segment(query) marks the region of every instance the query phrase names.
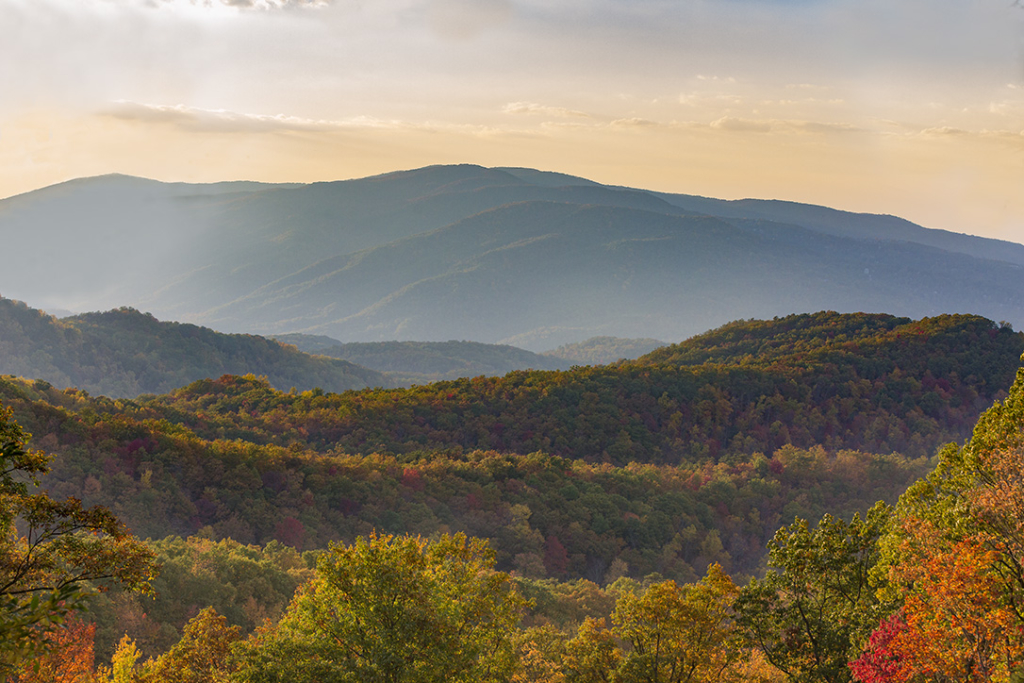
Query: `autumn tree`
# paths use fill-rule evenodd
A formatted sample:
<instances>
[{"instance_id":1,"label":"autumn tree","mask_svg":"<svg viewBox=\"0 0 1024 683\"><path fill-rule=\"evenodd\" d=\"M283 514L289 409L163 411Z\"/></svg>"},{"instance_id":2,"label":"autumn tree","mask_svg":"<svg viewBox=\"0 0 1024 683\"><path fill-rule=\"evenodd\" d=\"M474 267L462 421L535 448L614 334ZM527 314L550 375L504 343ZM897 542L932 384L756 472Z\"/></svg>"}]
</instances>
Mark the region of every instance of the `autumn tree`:
<instances>
[{"instance_id":1,"label":"autumn tree","mask_svg":"<svg viewBox=\"0 0 1024 683\"><path fill-rule=\"evenodd\" d=\"M732 604L739 590L718 564L713 564L702 582L680 586L673 581L656 583L641 593L625 592L618 601L613 618L615 634L630 645L619 667L619 680L625 683L688 683L692 681L721 680L723 672L741 655L741 641L732 620Z\"/></svg>"},{"instance_id":2,"label":"autumn tree","mask_svg":"<svg viewBox=\"0 0 1024 683\"><path fill-rule=\"evenodd\" d=\"M85 508L77 498L57 501L35 490L39 476L49 471L48 458L44 453L26 447L29 437L12 418L10 410L0 407L0 673L12 670L33 654L46 650L50 642L46 636L73 611L82 607L96 585L116 583L128 589L144 589L153 573L152 553L140 542L104 507Z\"/></svg>"},{"instance_id":3,"label":"autumn tree","mask_svg":"<svg viewBox=\"0 0 1024 683\"><path fill-rule=\"evenodd\" d=\"M611 630L606 627L605 620L587 617L578 628L577 635L566 644L562 665L562 669L566 683L608 683L612 681L621 659L622 654Z\"/></svg>"},{"instance_id":4,"label":"autumn tree","mask_svg":"<svg viewBox=\"0 0 1024 683\"><path fill-rule=\"evenodd\" d=\"M225 679L235 668L231 658L232 645L242 637L238 626L229 626L226 618L220 615L212 608L205 608L184 627L181 640L167 652L144 666L140 679L141 683L214 683Z\"/></svg>"},{"instance_id":5,"label":"autumn tree","mask_svg":"<svg viewBox=\"0 0 1024 683\"><path fill-rule=\"evenodd\" d=\"M919 680L941 682L983 683L1007 680L1024 655L1018 619L1004 599L1000 577L993 569L998 553L986 547L984 536L973 535L955 542L944 541L930 523L907 521L916 525L903 545L918 542L920 549L907 551L906 561L893 566L890 571L891 582L900 586L904 604L900 611L883 621L872 635L864 653L849 665L858 680L868 683L908 683Z\"/></svg>"},{"instance_id":6,"label":"autumn tree","mask_svg":"<svg viewBox=\"0 0 1024 683\"><path fill-rule=\"evenodd\" d=\"M863 653L850 664L857 678L865 683L1016 681L1024 678L1024 492L1024 371L1020 372L1005 402L996 402L979 420L970 441L961 448L951 445L941 452L935 470L901 496L897 509L898 521L884 540L881 568L887 572L890 597L902 609L878 625Z\"/></svg>"},{"instance_id":7,"label":"autumn tree","mask_svg":"<svg viewBox=\"0 0 1024 683\"><path fill-rule=\"evenodd\" d=\"M565 658L565 639L562 633L549 624L519 630L515 635L515 648L516 666L510 683L566 683L566 677L562 669L562 663Z\"/></svg>"},{"instance_id":8,"label":"autumn tree","mask_svg":"<svg viewBox=\"0 0 1024 683\"><path fill-rule=\"evenodd\" d=\"M93 683L95 677L94 664L94 645L95 625L87 623L72 615L63 624L47 633L47 647L45 652L30 662L25 662L17 679L17 683Z\"/></svg>"},{"instance_id":9,"label":"autumn tree","mask_svg":"<svg viewBox=\"0 0 1024 683\"><path fill-rule=\"evenodd\" d=\"M507 575L494 571L494 554L484 541L460 534L431 541L416 537L379 536L375 534L349 545L334 545L318 561L316 578L302 588L278 626L253 636L245 647L240 680L253 683L350 681L390 683L479 682L507 680L514 666L512 635L524 603Z\"/></svg>"}]
</instances>

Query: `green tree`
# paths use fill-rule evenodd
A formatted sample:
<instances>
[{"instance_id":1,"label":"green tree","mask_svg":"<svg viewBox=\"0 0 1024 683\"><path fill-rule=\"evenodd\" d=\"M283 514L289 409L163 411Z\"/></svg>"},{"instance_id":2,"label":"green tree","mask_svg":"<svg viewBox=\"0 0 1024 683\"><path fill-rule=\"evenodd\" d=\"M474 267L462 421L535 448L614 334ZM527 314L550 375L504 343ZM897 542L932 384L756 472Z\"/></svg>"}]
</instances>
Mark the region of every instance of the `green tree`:
<instances>
[{"instance_id":1,"label":"green tree","mask_svg":"<svg viewBox=\"0 0 1024 683\"><path fill-rule=\"evenodd\" d=\"M486 682L508 680L515 665L512 634L525 604L507 575L493 571L494 555L485 541L459 534L430 541L417 537L380 536L375 534L349 545L335 545L319 559L316 578L302 588L278 626L253 636L243 649L240 679L254 683L354 682L381 683Z\"/></svg>"},{"instance_id":2,"label":"green tree","mask_svg":"<svg viewBox=\"0 0 1024 683\"><path fill-rule=\"evenodd\" d=\"M234 667L230 657L232 644L241 638L240 627L229 626L226 618L220 615L212 608L205 608L186 625L181 640L166 653L155 660L146 663L140 680L144 683L213 683L224 680Z\"/></svg>"},{"instance_id":3,"label":"green tree","mask_svg":"<svg viewBox=\"0 0 1024 683\"><path fill-rule=\"evenodd\" d=\"M0 673L11 670L32 655L47 648L47 634L64 620L71 611L81 608L98 585L115 582L129 589L146 589L153 572L152 552L132 535L105 507L84 508L78 499L54 500L45 493L34 492L39 475L49 472L48 459L44 453L26 447L29 437L12 418L10 409L0 407Z\"/></svg>"},{"instance_id":4,"label":"green tree","mask_svg":"<svg viewBox=\"0 0 1024 683\"><path fill-rule=\"evenodd\" d=\"M739 590L719 565L713 564L705 578L698 583L679 586L672 580L654 584L641 594L625 592L618 601L613 618L615 634L632 646L619 665L619 679L625 683L679 683L720 680L726 669L738 659L742 651L742 643L732 621L732 604Z\"/></svg>"},{"instance_id":5,"label":"green tree","mask_svg":"<svg viewBox=\"0 0 1024 683\"><path fill-rule=\"evenodd\" d=\"M563 670L566 683L609 683L612 679L621 659L621 653L610 630L606 628L604 620L599 620L587 617L579 627L576 637L567 643L563 664Z\"/></svg>"},{"instance_id":6,"label":"green tree","mask_svg":"<svg viewBox=\"0 0 1024 683\"><path fill-rule=\"evenodd\" d=\"M869 579L870 570L878 560L878 542L888 523L892 509L882 503L874 505L863 520L856 514L849 523L826 514L816 529L810 529L806 520L798 519L791 526L780 529L769 544L769 572L764 579L753 581L742 590L736 603L737 621L764 652L768 661L797 683L844 683L852 678L847 663L857 657L861 645L881 617L889 612L879 601Z\"/></svg>"}]
</instances>

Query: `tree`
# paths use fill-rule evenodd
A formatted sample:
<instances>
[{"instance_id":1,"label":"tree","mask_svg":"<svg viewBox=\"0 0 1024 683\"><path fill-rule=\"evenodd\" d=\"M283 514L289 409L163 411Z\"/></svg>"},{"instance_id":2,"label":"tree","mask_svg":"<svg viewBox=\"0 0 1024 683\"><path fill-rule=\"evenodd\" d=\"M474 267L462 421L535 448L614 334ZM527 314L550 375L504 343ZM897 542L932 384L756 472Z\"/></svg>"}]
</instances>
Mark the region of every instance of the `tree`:
<instances>
[{"instance_id":1,"label":"tree","mask_svg":"<svg viewBox=\"0 0 1024 683\"><path fill-rule=\"evenodd\" d=\"M887 567L890 590L903 606L898 613L881 623L872 636L864 653L850 665L857 678L866 683L900 683L913 680L1006 681L1024 662L1024 569L1021 562L1024 555L1024 474L1024 450L1018 446L991 450L977 447L945 450L939 467L928 480L916 486L901 499L900 512L903 518L887 539Z\"/></svg>"},{"instance_id":2,"label":"tree","mask_svg":"<svg viewBox=\"0 0 1024 683\"><path fill-rule=\"evenodd\" d=\"M604 619L599 620L587 617L579 627L576 637L567 643L562 667L566 683L609 683L612 679L621 659L621 653L610 630L606 628Z\"/></svg>"},{"instance_id":3,"label":"tree","mask_svg":"<svg viewBox=\"0 0 1024 683\"><path fill-rule=\"evenodd\" d=\"M257 683L286 681L290 683L349 681L384 683L482 682L507 680L514 666L512 634L524 605L508 575L493 571L494 555L485 541L459 534L430 541L417 537L380 536L375 534L349 545L334 545L318 561L316 578L302 588L278 626L257 634L244 646L241 680Z\"/></svg>"},{"instance_id":4,"label":"tree","mask_svg":"<svg viewBox=\"0 0 1024 683\"><path fill-rule=\"evenodd\" d=\"M764 579L753 581L742 590L736 604L737 620L772 664L797 683L845 683L852 676L846 664L858 655L861 643L888 610L879 601L869 579L869 572L878 559L878 541L891 514L888 505L876 504L863 520L856 514L850 523L826 515L815 530L810 529L806 521L798 518L791 526L780 529L769 545L769 572Z\"/></svg>"},{"instance_id":5,"label":"tree","mask_svg":"<svg viewBox=\"0 0 1024 683\"><path fill-rule=\"evenodd\" d=\"M47 635L73 611L82 608L97 585L101 588L112 582L131 590L145 590L154 571L151 551L139 541L104 507L84 508L79 500L71 498L61 502L52 499L45 493L34 492L39 476L49 471L47 455L27 447L29 437L12 418L10 409L0 407L0 673L15 669L23 660L48 648Z\"/></svg>"},{"instance_id":6,"label":"tree","mask_svg":"<svg viewBox=\"0 0 1024 683\"><path fill-rule=\"evenodd\" d=\"M226 677L234 668L230 657L232 644L241 638L240 627L229 626L226 618L220 615L212 608L205 608L185 626L181 640L167 652L144 666L141 678L142 683L213 683Z\"/></svg>"},{"instance_id":7,"label":"tree","mask_svg":"<svg viewBox=\"0 0 1024 683\"><path fill-rule=\"evenodd\" d=\"M30 663L26 663L17 679L17 683L92 683L94 679L94 646L95 624L86 624L79 619L72 617L59 627L47 633L48 651Z\"/></svg>"},{"instance_id":8,"label":"tree","mask_svg":"<svg viewBox=\"0 0 1024 683\"><path fill-rule=\"evenodd\" d=\"M619 665L619 680L626 682L663 683L721 680L723 672L738 659L741 653L741 643L732 620L732 604L739 590L718 564L713 564L708 570L706 577L698 583L679 586L672 580L654 584L641 594L626 592L618 601L613 618L615 634L631 646Z\"/></svg>"},{"instance_id":9,"label":"tree","mask_svg":"<svg viewBox=\"0 0 1024 683\"><path fill-rule=\"evenodd\" d=\"M142 655L135 642L126 634L120 640L112 657L110 667L101 667L98 680L108 683L134 683L138 680L136 676L137 664Z\"/></svg>"},{"instance_id":10,"label":"tree","mask_svg":"<svg viewBox=\"0 0 1024 683\"><path fill-rule=\"evenodd\" d=\"M894 606L902 606L895 616L879 624L862 655L850 664L858 679L870 683L917 681L1004 681L1024 679L1024 474L1024 369L1003 403L997 402L980 417L970 441L961 449L952 444L941 451L936 469L901 496L897 509L898 521L883 541L883 559L878 568L888 572L887 592Z\"/></svg>"},{"instance_id":11,"label":"tree","mask_svg":"<svg viewBox=\"0 0 1024 683\"><path fill-rule=\"evenodd\" d=\"M561 667L565 659L565 640L562 632L550 625L545 625L519 630L515 636L517 664L510 683L566 683L566 677Z\"/></svg>"},{"instance_id":12,"label":"tree","mask_svg":"<svg viewBox=\"0 0 1024 683\"><path fill-rule=\"evenodd\" d=\"M908 530L904 546L915 544L917 548L906 550L905 561L890 568L891 581L902 590L904 603L902 609L879 626L872 635L865 652L849 666L863 683L908 683L915 680L979 683L1008 680L1011 671L1020 664L1023 654L1018 617L1006 604L1001 577L993 570L999 553L988 548L984 535L973 535L955 542L944 540L933 524L908 520L903 525L917 527Z\"/></svg>"}]
</instances>

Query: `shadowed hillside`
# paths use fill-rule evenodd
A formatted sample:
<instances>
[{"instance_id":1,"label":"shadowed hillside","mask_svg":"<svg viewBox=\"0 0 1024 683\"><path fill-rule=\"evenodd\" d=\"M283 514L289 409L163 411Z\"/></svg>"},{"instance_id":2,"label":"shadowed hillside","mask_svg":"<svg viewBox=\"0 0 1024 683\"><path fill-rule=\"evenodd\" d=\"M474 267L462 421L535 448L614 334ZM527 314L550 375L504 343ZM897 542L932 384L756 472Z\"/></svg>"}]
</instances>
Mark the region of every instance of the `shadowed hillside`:
<instances>
[{"instance_id":1,"label":"shadowed hillside","mask_svg":"<svg viewBox=\"0 0 1024 683\"><path fill-rule=\"evenodd\" d=\"M14 300L0 299L0 374L16 375L114 397L130 397L145 393L161 393L198 379L231 374L253 374L266 376L271 385L286 390L290 388L307 389L318 386L332 392L371 386L389 386L389 381L377 372L342 361L308 356L278 342L251 335L227 335L193 325L158 321L153 316L130 309L85 314L59 320Z\"/></svg>"},{"instance_id":2,"label":"shadowed hillside","mask_svg":"<svg viewBox=\"0 0 1024 683\"><path fill-rule=\"evenodd\" d=\"M348 181L274 186L246 183L207 185L167 184L121 176L83 179L0 201L0 239L23 258L8 263L4 293L46 308L97 310L128 305L164 318L196 323L220 330L275 335L299 332L350 342L465 339L511 345L536 352L594 337L682 339L731 320L823 310L884 311L914 318L966 311L1024 327L1024 245L927 229L891 216L856 214L784 202L732 202L606 186L559 174L462 165L431 167Z\"/></svg>"}]
</instances>

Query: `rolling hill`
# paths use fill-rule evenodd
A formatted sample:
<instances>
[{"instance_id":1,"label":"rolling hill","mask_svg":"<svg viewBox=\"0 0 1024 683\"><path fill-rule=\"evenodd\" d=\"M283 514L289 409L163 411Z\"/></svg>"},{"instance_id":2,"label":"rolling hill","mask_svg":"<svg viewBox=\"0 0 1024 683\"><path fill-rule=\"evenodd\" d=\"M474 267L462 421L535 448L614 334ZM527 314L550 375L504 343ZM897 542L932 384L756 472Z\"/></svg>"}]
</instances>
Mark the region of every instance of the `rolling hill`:
<instances>
[{"instance_id":1,"label":"rolling hill","mask_svg":"<svg viewBox=\"0 0 1024 683\"><path fill-rule=\"evenodd\" d=\"M46 485L55 496L77 495L88 504L107 504L141 536L194 534L262 543L274 540L306 550L375 530L426 534L456 529L491 540L503 567L541 576L602 578L616 559L640 576L653 571L689 581L714 560L746 573L756 572L773 530L796 515L853 514L882 497L891 500L926 470L937 446L966 438L981 411L1006 394L1020 365L1024 335L975 316L945 316L914 321L890 316L823 313L771 320L738 322L630 363L444 382L425 387L330 394L321 391L279 392L257 378L228 377L199 381L164 395L118 402L22 380L0 378L0 398L56 459Z\"/></svg>"},{"instance_id":2,"label":"rolling hill","mask_svg":"<svg viewBox=\"0 0 1024 683\"><path fill-rule=\"evenodd\" d=\"M221 334L195 325L159 321L130 308L80 315L60 320L15 301L0 298L0 374L15 375L111 397L127 397L165 392L201 378L215 378L225 374L252 374L265 376L271 385L283 390L320 388L333 391L392 385L383 375L348 362L303 354L291 347L258 336Z\"/></svg>"}]
</instances>

